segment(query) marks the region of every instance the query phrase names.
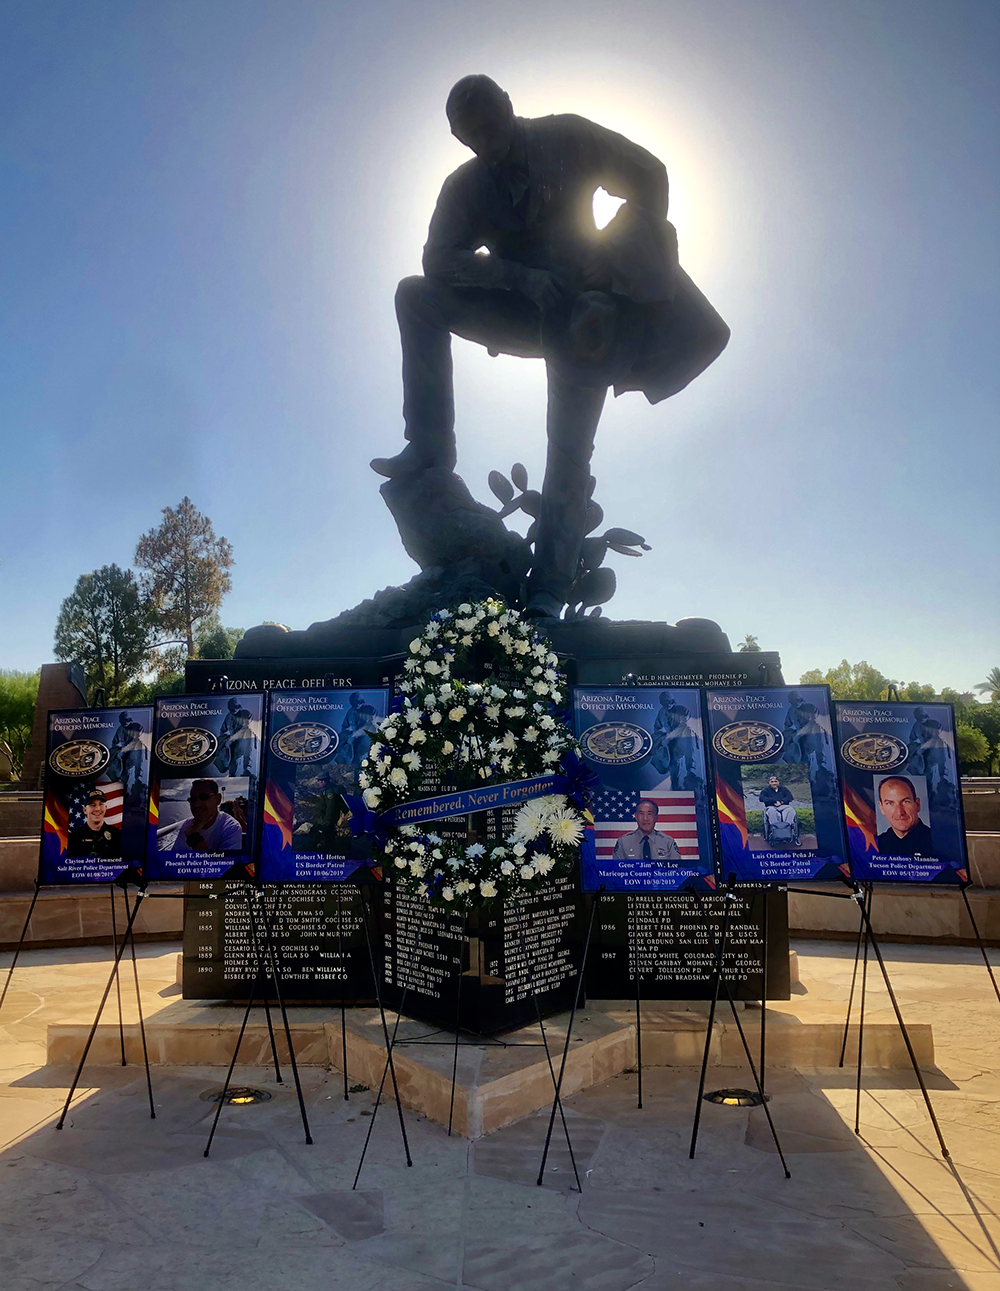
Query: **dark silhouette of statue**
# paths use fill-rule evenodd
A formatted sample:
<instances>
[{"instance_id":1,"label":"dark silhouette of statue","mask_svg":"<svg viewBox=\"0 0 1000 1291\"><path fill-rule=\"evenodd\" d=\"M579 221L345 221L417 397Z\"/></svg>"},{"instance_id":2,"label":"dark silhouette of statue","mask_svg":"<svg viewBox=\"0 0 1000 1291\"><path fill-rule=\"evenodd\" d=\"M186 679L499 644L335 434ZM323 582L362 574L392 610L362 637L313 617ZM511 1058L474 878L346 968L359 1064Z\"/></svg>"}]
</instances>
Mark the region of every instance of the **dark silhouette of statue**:
<instances>
[{"instance_id":1,"label":"dark silhouette of statue","mask_svg":"<svg viewBox=\"0 0 1000 1291\"><path fill-rule=\"evenodd\" d=\"M528 119L515 117L509 96L486 76L474 75L457 82L445 105L453 134L476 154L445 181L433 215L423 256L424 275L403 279L395 296L403 356L405 447L396 457L371 462L390 482L381 488L412 554L435 545L425 515L440 497L442 513L479 507L453 472L456 460L451 334L478 342L492 352L545 359L548 385L547 460L528 586L528 614L558 617L576 575L584 536L594 438L609 386L615 394L639 390L654 404L678 392L718 357L729 339L729 328L678 265L675 229L667 220L668 184L665 167L655 156L618 134L573 114ZM599 186L626 201L606 229L596 230L592 199ZM429 551L421 565L449 564L453 555ZM450 538L457 563L461 544Z\"/></svg>"}]
</instances>

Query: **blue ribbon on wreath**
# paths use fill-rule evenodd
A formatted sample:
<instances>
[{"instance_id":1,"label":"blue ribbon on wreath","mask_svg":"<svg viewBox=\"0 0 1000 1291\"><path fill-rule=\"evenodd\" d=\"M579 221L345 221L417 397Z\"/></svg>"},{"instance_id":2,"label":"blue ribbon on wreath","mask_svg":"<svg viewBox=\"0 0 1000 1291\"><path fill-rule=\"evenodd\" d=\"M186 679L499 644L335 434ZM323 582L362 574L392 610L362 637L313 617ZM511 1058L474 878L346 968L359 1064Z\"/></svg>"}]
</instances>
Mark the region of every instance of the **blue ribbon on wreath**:
<instances>
[{"instance_id":1,"label":"blue ribbon on wreath","mask_svg":"<svg viewBox=\"0 0 1000 1291\"><path fill-rule=\"evenodd\" d=\"M404 824L416 824L524 802L549 794L563 794L578 807L584 807L600 778L571 750L567 750L561 760L559 772L406 802L381 812L371 810L360 795L341 794L350 815L350 824L354 837L365 837L381 848L389 838L389 829ZM502 801L496 801L498 790L502 792Z\"/></svg>"}]
</instances>

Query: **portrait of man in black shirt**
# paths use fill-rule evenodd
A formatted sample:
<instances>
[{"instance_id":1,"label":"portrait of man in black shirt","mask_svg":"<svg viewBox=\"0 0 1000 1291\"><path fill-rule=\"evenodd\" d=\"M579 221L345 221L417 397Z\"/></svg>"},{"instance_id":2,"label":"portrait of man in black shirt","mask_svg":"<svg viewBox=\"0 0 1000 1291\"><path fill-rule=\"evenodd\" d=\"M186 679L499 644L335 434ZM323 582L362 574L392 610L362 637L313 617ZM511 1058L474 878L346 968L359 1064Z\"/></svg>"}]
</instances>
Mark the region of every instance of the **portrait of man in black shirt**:
<instances>
[{"instance_id":1,"label":"portrait of man in black shirt","mask_svg":"<svg viewBox=\"0 0 1000 1291\"><path fill-rule=\"evenodd\" d=\"M105 823L107 798L101 789L94 789L89 793L84 808L85 824L69 832L67 855L72 858L93 857L103 859L116 859L122 857L121 829Z\"/></svg>"},{"instance_id":2,"label":"portrait of man in black shirt","mask_svg":"<svg viewBox=\"0 0 1000 1291\"><path fill-rule=\"evenodd\" d=\"M907 776L888 776L880 782L878 790L878 806L890 827L877 836L878 851L883 854L902 856L933 855L933 847L930 827L919 819L921 804L915 785Z\"/></svg>"}]
</instances>

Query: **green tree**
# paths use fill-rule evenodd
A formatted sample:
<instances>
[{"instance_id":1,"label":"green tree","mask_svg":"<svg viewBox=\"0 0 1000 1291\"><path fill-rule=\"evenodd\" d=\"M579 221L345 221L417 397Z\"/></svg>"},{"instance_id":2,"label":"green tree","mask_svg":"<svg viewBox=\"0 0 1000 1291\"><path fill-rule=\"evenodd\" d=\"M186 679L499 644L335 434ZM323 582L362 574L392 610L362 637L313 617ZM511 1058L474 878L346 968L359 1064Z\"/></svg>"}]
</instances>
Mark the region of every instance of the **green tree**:
<instances>
[{"instance_id":1,"label":"green tree","mask_svg":"<svg viewBox=\"0 0 1000 1291\"><path fill-rule=\"evenodd\" d=\"M911 682L904 687L900 686L898 690L899 700L916 703L931 702L937 698L937 693L934 685Z\"/></svg>"},{"instance_id":2,"label":"green tree","mask_svg":"<svg viewBox=\"0 0 1000 1291\"><path fill-rule=\"evenodd\" d=\"M976 685L975 689L980 692L989 694L991 702L995 703L1000 702L1000 667L993 667L989 672L985 681Z\"/></svg>"},{"instance_id":3,"label":"green tree","mask_svg":"<svg viewBox=\"0 0 1000 1291\"><path fill-rule=\"evenodd\" d=\"M13 670L0 670L0 750L9 759L14 777L19 778L25 752L30 742L35 707L40 677L40 672L31 673Z\"/></svg>"},{"instance_id":4,"label":"green tree","mask_svg":"<svg viewBox=\"0 0 1000 1291\"><path fill-rule=\"evenodd\" d=\"M810 670L800 677L800 684L828 684L834 699L857 700L886 698L891 681L864 660L852 666L845 658L840 664L824 673L817 669Z\"/></svg>"},{"instance_id":5,"label":"green tree","mask_svg":"<svg viewBox=\"0 0 1000 1291\"><path fill-rule=\"evenodd\" d=\"M975 771L989 773L992 753L990 742L982 731L965 722L956 722L956 748L961 774L971 774Z\"/></svg>"},{"instance_id":6,"label":"green tree","mask_svg":"<svg viewBox=\"0 0 1000 1291\"><path fill-rule=\"evenodd\" d=\"M189 657L195 657L197 627L203 620L217 615L223 598L231 589L232 548L228 540L216 536L210 520L196 509L186 495L176 508L164 507L162 524L140 537L135 554L135 565L144 571L144 584L155 608L156 620L162 632L173 637L169 643L177 642L186 646Z\"/></svg>"},{"instance_id":7,"label":"green tree","mask_svg":"<svg viewBox=\"0 0 1000 1291\"><path fill-rule=\"evenodd\" d=\"M758 639L755 635L748 633L738 647L738 652L760 652L761 648Z\"/></svg>"},{"instance_id":8,"label":"green tree","mask_svg":"<svg viewBox=\"0 0 1000 1291\"><path fill-rule=\"evenodd\" d=\"M85 670L91 702L98 687L104 688L108 703L127 702L130 698L129 688L139 681L149 664L155 629L149 602L133 573L112 563L79 578L72 593L62 602L55 630L55 653L57 659L78 662Z\"/></svg>"}]
</instances>

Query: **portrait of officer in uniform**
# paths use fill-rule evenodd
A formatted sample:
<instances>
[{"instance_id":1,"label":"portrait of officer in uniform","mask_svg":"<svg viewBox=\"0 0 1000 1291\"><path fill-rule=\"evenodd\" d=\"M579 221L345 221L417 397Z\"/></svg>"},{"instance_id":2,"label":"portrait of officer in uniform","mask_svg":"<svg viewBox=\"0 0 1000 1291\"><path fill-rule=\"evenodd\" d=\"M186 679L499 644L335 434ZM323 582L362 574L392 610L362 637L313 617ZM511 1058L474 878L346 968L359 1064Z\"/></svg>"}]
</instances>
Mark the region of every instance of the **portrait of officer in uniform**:
<instances>
[{"instance_id":1,"label":"portrait of officer in uniform","mask_svg":"<svg viewBox=\"0 0 1000 1291\"><path fill-rule=\"evenodd\" d=\"M657 832L655 828L659 810L657 804L648 799L641 799L635 813L637 828L617 840L612 856L612 860L632 860L645 859L659 861L680 861L681 857L675 839L668 834Z\"/></svg>"},{"instance_id":2,"label":"portrait of officer in uniform","mask_svg":"<svg viewBox=\"0 0 1000 1291\"><path fill-rule=\"evenodd\" d=\"M73 858L93 857L103 859L116 859L121 857L122 851L121 829L105 823L107 796L99 789L92 789L88 795L84 808L85 824L69 832L68 841L68 857Z\"/></svg>"},{"instance_id":3,"label":"portrait of officer in uniform","mask_svg":"<svg viewBox=\"0 0 1000 1291\"><path fill-rule=\"evenodd\" d=\"M877 848L880 853L899 856L933 855L932 835L929 826L920 820L921 800L912 779L904 776L889 776L882 780L878 789L878 807L890 827L877 836Z\"/></svg>"}]
</instances>

